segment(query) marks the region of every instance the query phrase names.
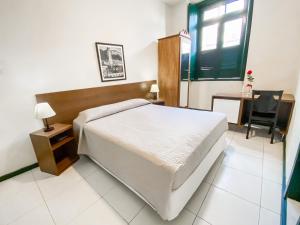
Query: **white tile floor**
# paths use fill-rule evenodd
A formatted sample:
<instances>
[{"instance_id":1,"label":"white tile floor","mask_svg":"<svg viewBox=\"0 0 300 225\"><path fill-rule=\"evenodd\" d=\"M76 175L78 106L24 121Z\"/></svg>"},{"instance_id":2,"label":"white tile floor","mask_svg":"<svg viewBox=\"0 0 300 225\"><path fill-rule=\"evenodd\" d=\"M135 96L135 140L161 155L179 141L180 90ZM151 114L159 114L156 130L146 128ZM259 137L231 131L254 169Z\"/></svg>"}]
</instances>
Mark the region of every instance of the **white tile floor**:
<instances>
[{"instance_id":1,"label":"white tile floor","mask_svg":"<svg viewBox=\"0 0 300 225\"><path fill-rule=\"evenodd\" d=\"M53 176L40 172L38 168L21 175L0 183L0 225L127 225L250 225L280 225L280 209L282 166L282 143L270 144L268 138L254 136L246 141L244 133L228 131L226 136L228 145L224 155L221 155L197 191L181 213L176 219L170 222L162 221L158 215L147 205L123 185L87 158L83 157L73 166L58 177Z\"/></svg>"}]
</instances>

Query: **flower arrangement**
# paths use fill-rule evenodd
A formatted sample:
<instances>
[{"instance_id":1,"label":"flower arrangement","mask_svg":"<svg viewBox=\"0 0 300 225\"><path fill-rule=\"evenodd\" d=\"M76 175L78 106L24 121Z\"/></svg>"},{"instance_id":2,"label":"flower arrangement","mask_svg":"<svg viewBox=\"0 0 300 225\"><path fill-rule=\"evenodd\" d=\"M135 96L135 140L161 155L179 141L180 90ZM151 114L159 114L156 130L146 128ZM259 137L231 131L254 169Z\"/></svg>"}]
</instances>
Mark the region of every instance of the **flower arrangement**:
<instances>
[{"instance_id":1,"label":"flower arrangement","mask_svg":"<svg viewBox=\"0 0 300 225\"><path fill-rule=\"evenodd\" d=\"M253 83L255 78L253 76L253 72L252 70L248 70L246 74L247 83L246 83L245 87L248 93L252 93L251 92L253 88Z\"/></svg>"},{"instance_id":2,"label":"flower arrangement","mask_svg":"<svg viewBox=\"0 0 300 225\"><path fill-rule=\"evenodd\" d=\"M253 83L255 78L254 78L252 74L253 74L253 71L252 70L248 70L247 73L247 79L249 83L247 84L250 85L252 88L252 83Z\"/></svg>"}]
</instances>

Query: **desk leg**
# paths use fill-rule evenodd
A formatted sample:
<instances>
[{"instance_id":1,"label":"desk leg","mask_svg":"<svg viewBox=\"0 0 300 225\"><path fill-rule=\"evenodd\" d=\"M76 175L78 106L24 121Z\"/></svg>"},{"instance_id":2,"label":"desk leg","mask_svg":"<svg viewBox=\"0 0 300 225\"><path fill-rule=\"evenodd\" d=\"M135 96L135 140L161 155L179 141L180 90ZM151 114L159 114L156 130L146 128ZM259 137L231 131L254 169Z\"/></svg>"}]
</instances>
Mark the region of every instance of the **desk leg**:
<instances>
[{"instance_id":1,"label":"desk leg","mask_svg":"<svg viewBox=\"0 0 300 225\"><path fill-rule=\"evenodd\" d=\"M237 124L239 128L242 128L243 127L242 120L243 115L244 111L244 101L242 98L240 101L240 107L239 111L238 124Z\"/></svg>"}]
</instances>

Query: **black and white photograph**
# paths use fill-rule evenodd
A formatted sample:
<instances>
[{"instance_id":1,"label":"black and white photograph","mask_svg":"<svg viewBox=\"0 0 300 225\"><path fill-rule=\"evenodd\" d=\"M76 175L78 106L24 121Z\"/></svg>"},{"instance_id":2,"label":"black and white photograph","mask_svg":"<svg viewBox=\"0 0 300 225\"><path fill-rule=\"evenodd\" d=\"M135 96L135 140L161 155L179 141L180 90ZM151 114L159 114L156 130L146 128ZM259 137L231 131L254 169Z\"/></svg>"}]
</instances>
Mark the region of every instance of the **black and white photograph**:
<instances>
[{"instance_id":1,"label":"black and white photograph","mask_svg":"<svg viewBox=\"0 0 300 225\"><path fill-rule=\"evenodd\" d=\"M101 77L102 82L121 80L126 80L126 72L124 56L123 45L113 44L101 43L97 42L96 45L98 60Z\"/></svg>"}]
</instances>

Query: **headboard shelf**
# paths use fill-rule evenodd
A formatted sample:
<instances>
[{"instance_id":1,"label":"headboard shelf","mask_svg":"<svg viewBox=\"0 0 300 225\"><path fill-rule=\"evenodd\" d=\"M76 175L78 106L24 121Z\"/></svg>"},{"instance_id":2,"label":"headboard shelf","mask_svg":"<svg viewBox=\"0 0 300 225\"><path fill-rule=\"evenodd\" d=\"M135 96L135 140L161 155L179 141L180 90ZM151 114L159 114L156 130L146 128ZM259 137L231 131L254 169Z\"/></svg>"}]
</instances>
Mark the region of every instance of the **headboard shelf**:
<instances>
[{"instance_id":1,"label":"headboard shelf","mask_svg":"<svg viewBox=\"0 0 300 225\"><path fill-rule=\"evenodd\" d=\"M72 123L74 119L78 116L79 112L91 108L103 105L115 103L135 98L145 98L150 89L152 84L157 82L154 80L142 82L100 87L73 90L58 92L39 94L36 95L36 99L38 103L43 102L48 102L54 110L56 112L56 116L48 119L49 123Z\"/></svg>"}]
</instances>

